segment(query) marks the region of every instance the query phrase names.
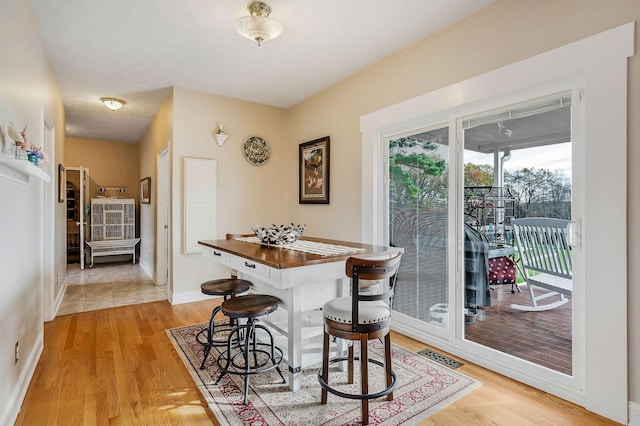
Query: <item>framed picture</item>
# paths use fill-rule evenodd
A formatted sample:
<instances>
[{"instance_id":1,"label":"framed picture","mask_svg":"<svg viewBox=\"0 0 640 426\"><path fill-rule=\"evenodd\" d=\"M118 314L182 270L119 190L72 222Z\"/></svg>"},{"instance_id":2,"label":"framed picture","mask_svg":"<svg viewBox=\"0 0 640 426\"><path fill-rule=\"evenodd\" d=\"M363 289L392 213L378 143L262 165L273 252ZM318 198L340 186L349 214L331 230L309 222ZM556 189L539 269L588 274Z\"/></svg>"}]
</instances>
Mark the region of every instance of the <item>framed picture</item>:
<instances>
[{"instance_id":1,"label":"framed picture","mask_svg":"<svg viewBox=\"0 0 640 426\"><path fill-rule=\"evenodd\" d=\"M63 164L61 162L58 167L58 203L64 203L66 198L66 170Z\"/></svg>"},{"instance_id":2,"label":"framed picture","mask_svg":"<svg viewBox=\"0 0 640 426\"><path fill-rule=\"evenodd\" d=\"M141 204L150 204L151 202L151 179L150 177L146 177L140 181L140 200Z\"/></svg>"},{"instance_id":3,"label":"framed picture","mask_svg":"<svg viewBox=\"0 0 640 426\"><path fill-rule=\"evenodd\" d=\"M299 204L329 204L330 174L330 138L327 136L305 143L299 144Z\"/></svg>"}]
</instances>

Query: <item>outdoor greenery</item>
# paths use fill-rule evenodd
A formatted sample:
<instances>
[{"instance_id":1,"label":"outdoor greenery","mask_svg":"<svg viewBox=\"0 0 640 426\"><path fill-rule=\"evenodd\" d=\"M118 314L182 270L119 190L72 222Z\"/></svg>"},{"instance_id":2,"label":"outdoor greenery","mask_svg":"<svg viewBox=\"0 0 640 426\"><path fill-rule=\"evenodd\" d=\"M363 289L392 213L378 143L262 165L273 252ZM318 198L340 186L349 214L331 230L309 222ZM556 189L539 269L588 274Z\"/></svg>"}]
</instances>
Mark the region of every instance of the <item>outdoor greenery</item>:
<instances>
[{"instance_id":1,"label":"outdoor greenery","mask_svg":"<svg viewBox=\"0 0 640 426\"><path fill-rule=\"evenodd\" d=\"M443 147L435 142L403 137L391 141L389 145L389 177L391 210L396 211L409 209L430 210L446 207L448 196L448 172L446 160L436 150ZM515 198L515 217L539 217L570 218L571 200L571 185L570 178L560 171L552 171L547 169L531 167L504 173L504 184ZM464 167L464 186L491 186L493 182L493 169L491 165L466 163Z\"/></svg>"}]
</instances>

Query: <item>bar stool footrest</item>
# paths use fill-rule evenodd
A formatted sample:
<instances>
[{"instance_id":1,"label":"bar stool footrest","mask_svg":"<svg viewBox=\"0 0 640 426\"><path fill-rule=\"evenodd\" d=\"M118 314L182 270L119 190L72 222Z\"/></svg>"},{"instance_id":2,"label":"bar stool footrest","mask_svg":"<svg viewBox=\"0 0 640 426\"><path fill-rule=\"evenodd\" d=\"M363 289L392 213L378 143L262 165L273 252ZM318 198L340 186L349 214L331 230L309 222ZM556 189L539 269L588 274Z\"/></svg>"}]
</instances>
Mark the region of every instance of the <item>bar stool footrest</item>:
<instances>
[{"instance_id":1,"label":"bar stool footrest","mask_svg":"<svg viewBox=\"0 0 640 426\"><path fill-rule=\"evenodd\" d=\"M390 386L376 393L364 394L351 394L342 392L332 387L322 379L323 369L321 366L318 373L318 380L322 388L326 390L330 393L343 398L361 400L367 400L379 398L388 395L393 392L397 384L397 378L396 374L393 370L391 371L392 381ZM348 357L338 357L328 360L329 365L350 360ZM385 366L383 362L379 360L368 358L368 362L372 363L384 368ZM360 361L360 357L354 357L354 360Z\"/></svg>"}]
</instances>

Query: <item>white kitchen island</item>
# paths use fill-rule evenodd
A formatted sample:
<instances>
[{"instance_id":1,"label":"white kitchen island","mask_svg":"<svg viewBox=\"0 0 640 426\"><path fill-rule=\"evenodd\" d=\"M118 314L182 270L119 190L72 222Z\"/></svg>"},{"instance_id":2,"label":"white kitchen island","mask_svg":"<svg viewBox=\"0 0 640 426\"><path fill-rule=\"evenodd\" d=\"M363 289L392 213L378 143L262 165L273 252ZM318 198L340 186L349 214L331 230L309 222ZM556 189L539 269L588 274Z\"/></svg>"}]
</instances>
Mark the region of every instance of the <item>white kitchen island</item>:
<instances>
[{"instance_id":1,"label":"white kitchen island","mask_svg":"<svg viewBox=\"0 0 640 426\"><path fill-rule=\"evenodd\" d=\"M321 361L322 349L322 326L323 322L321 308L325 302L333 298L348 294L349 282L345 272L346 259L351 256L366 257L385 257L395 254L402 249L341 241L306 237L300 240L302 248L297 250L280 246L268 246L253 242L238 240L216 240L198 241L204 246L203 255L238 272L239 277L250 280L254 285L251 291L255 293L274 295L282 300L281 308L263 320L276 332L276 344L282 348L288 366L289 378L289 388L295 391L300 388L301 369ZM310 251L300 251L308 247Z\"/></svg>"}]
</instances>

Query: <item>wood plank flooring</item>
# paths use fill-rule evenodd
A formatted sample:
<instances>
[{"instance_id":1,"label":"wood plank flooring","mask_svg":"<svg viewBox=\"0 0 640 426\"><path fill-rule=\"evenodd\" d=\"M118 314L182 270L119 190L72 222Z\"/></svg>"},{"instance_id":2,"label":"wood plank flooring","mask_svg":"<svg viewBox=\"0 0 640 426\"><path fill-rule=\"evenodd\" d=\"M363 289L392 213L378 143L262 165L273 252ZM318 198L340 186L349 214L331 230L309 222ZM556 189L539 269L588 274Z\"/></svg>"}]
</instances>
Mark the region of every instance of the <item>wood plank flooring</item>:
<instances>
[{"instance_id":1,"label":"wood plank flooring","mask_svg":"<svg viewBox=\"0 0 640 426\"><path fill-rule=\"evenodd\" d=\"M45 325L45 347L15 425L218 425L166 335L165 329L207 321L216 301L208 301L172 306L166 301L161 301L61 316ZM577 425L610 425L614 424L575 405L461 360L466 364L457 370L484 383L476 390L427 419L420 425ZM391 340L413 352L428 346L394 332Z\"/></svg>"}]
</instances>

